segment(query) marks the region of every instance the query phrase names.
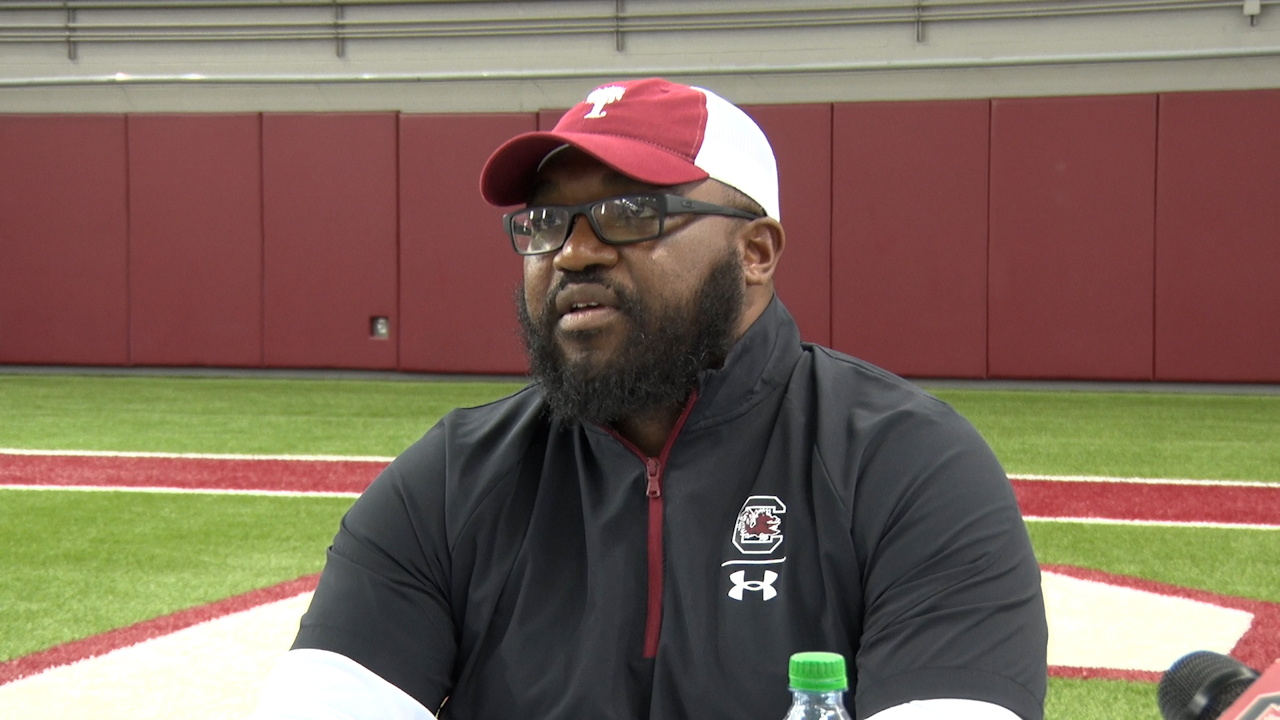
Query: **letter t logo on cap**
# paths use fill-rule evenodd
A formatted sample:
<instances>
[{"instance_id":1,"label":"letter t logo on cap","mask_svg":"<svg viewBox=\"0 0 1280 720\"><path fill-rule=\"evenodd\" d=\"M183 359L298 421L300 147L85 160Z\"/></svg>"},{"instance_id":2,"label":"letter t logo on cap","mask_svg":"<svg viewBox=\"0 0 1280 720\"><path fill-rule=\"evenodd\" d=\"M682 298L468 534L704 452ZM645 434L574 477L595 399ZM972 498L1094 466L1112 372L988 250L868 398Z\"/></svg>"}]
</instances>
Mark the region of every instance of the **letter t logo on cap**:
<instances>
[{"instance_id":1,"label":"letter t logo on cap","mask_svg":"<svg viewBox=\"0 0 1280 720\"><path fill-rule=\"evenodd\" d=\"M588 113L584 115L584 119L592 119L604 117L608 114L603 109L605 105L621 100L625 92L625 88L617 85L598 87L587 96L586 101L594 106Z\"/></svg>"}]
</instances>

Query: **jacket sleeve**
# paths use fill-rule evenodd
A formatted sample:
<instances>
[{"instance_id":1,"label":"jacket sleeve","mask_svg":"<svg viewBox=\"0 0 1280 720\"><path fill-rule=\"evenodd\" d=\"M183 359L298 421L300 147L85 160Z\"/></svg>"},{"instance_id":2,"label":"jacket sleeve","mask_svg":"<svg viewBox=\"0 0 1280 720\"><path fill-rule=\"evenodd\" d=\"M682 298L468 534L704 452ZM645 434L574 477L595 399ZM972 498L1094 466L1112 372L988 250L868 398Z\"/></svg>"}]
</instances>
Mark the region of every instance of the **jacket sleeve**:
<instances>
[{"instance_id":1,"label":"jacket sleeve","mask_svg":"<svg viewBox=\"0 0 1280 720\"><path fill-rule=\"evenodd\" d=\"M970 699L1001 705L1027 720L1042 719L1046 684L1047 629L1038 566L1008 478L987 445L970 424L938 400L922 395L900 410L877 414L873 425L859 428L858 451L846 471L856 473L852 531L863 578L864 621L857 659L856 707L859 718L911 701L940 698Z\"/></svg>"},{"instance_id":2,"label":"jacket sleeve","mask_svg":"<svg viewBox=\"0 0 1280 720\"><path fill-rule=\"evenodd\" d=\"M327 555L327 561L309 609L303 617L292 649L324 650L347 657L404 692L426 708L436 712L449 692L457 647L457 635L449 600L450 560L446 535L443 430L439 425L385 469L345 515Z\"/></svg>"}]
</instances>

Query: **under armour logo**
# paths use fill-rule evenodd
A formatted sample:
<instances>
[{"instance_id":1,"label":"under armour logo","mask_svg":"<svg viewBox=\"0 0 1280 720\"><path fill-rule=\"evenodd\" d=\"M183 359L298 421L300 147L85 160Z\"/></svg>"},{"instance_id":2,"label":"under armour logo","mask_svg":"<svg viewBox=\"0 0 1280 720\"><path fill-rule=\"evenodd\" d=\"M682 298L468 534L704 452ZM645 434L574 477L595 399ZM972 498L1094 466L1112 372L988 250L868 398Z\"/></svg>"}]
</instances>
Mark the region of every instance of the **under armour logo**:
<instances>
[{"instance_id":1,"label":"under armour logo","mask_svg":"<svg viewBox=\"0 0 1280 720\"><path fill-rule=\"evenodd\" d=\"M771 584L779 577L777 572L766 570L762 581L746 581L746 571L737 571L730 574L729 579L735 584L728 592L728 596L741 602L745 591L757 591L762 593L762 600L767 601L777 596L778 592Z\"/></svg>"},{"instance_id":2,"label":"under armour logo","mask_svg":"<svg viewBox=\"0 0 1280 720\"><path fill-rule=\"evenodd\" d=\"M603 109L605 105L621 100L625 92L625 87L612 85L598 88L592 91L586 98L586 102L590 103L594 106L591 111L584 115L584 119L594 119L604 117L608 114Z\"/></svg>"}]
</instances>

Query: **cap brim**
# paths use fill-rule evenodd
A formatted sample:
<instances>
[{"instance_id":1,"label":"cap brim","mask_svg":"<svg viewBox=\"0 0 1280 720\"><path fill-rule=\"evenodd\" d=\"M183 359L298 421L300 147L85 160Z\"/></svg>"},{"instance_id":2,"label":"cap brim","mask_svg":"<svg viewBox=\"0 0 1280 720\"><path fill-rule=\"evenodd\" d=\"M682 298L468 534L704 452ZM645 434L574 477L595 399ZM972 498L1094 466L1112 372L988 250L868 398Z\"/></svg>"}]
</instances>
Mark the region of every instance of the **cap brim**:
<instances>
[{"instance_id":1,"label":"cap brim","mask_svg":"<svg viewBox=\"0 0 1280 720\"><path fill-rule=\"evenodd\" d=\"M706 179L708 174L688 159L648 143L623 137L585 133L557 132L530 132L515 137L503 144L490 156L481 173L480 184L481 194L487 202L499 206L517 205L527 201L540 164L549 153L564 145L575 147L622 174L644 183L657 186L670 186Z\"/></svg>"}]
</instances>

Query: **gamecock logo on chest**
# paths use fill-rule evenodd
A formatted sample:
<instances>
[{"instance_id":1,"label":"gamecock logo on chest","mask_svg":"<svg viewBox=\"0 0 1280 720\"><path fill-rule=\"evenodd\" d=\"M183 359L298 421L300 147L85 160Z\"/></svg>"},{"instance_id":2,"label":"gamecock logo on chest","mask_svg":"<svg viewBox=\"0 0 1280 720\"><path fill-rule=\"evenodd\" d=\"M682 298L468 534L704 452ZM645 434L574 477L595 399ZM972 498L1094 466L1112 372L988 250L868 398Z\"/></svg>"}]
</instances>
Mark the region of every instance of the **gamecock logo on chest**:
<instances>
[{"instance_id":1,"label":"gamecock logo on chest","mask_svg":"<svg viewBox=\"0 0 1280 720\"><path fill-rule=\"evenodd\" d=\"M748 497L736 520L732 539L733 545L741 552L749 555L770 554L783 542L782 517L786 512L786 505L776 496L757 495Z\"/></svg>"}]
</instances>

